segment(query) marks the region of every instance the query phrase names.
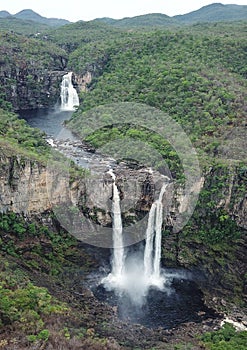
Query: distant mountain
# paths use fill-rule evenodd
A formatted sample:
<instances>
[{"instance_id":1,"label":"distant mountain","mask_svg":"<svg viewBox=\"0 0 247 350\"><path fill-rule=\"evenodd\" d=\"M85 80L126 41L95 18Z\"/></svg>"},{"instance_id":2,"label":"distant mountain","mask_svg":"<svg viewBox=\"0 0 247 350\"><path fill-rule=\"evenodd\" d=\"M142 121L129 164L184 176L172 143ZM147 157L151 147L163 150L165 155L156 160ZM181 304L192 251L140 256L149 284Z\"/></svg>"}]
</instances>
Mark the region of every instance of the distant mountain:
<instances>
[{"instance_id":1,"label":"distant mountain","mask_svg":"<svg viewBox=\"0 0 247 350\"><path fill-rule=\"evenodd\" d=\"M105 23L103 24L114 25L117 21L118 23L118 20L107 17L102 17L104 18L97 18L92 21L92 22L95 21Z\"/></svg>"},{"instance_id":2,"label":"distant mountain","mask_svg":"<svg viewBox=\"0 0 247 350\"><path fill-rule=\"evenodd\" d=\"M214 3L203 7L198 10L188 13L189 14L174 16L173 18L182 23L190 24L198 22L211 22L230 21L247 20L247 5L224 5L220 3Z\"/></svg>"},{"instance_id":3,"label":"distant mountain","mask_svg":"<svg viewBox=\"0 0 247 350\"><path fill-rule=\"evenodd\" d=\"M3 19L9 20L9 19L13 18L24 21L29 21L29 25L31 20L32 21L31 23L35 22L36 24L40 24L45 25L51 27L57 27L65 25L70 23L68 20L55 18L47 18L42 16L30 9L25 9L13 15L12 15L7 11L0 11L0 18ZM2 22L5 28L6 25L7 27L7 22ZM11 27L13 26L14 22L14 21L11 22ZM28 23L26 23L27 27ZM19 21L18 24L19 26Z\"/></svg>"},{"instance_id":4,"label":"distant mountain","mask_svg":"<svg viewBox=\"0 0 247 350\"><path fill-rule=\"evenodd\" d=\"M143 27L150 26L148 27L155 26L167 26L171 25L176 24L177 21L170 17L164 14L158 13L152 13L154 14L149 14L137 16L129 18L124 18L116 21L112 23L114 26L121 27ZM109 23L109 18L108 20L108 25Z\"/></svg>"},{"instance_id":5,"label":"distant mountain","mask_svg":"<svg viewBox=\"0 0 247 350\"><path fill-rule=\"evenodd\" d=\"M36 22L28 20L24 20L16 18L13 16L10 16L6 17L0 17L0 30L11 31L15 32L19 34L32 35L46 31L48 31L51 27L43 23Z\"/></svg>"},{"instance_id":6,"label":"distant mountain","mask_svg":"<svg viewBox=\"0 0 247 350\"><path fill-rule=\"evenodd\" d=\"M0 11L0 18L5 18L11 16L11 14L7 11Z\"/></svg>"},{"instance_id":7,"label":"distant mountain","mask_svg":"<svg viewBox=\"0 0 247 350\"><path fill-rule=\"evenodd\" d=\"M13 16L19 19L25 20L29 20L40 23L45 24L51 26L58 27L67 24L71 23L70 22L64 19L51 18L47 18L42 16L30 9L26 9L24 10L23 10L14 15Z\"/></svg>"},{"instance_id":8,"label":"distant mountain","mask_svg":"<svg viewBox=\"0 0 247 350\"><path fill-rule=\"evenodd\" d=\"M247 5L224 5L220 3L213 3L213 4L205 6L195 11L182 15L170 17L164 14L159 13L155 13L131 17L127 17L119 20L106 17L102 18L98 18L89 22L100 22L110 26L113 26L119 28L131 28L154 27L165 27L177 25L190 24L208 22L234 21L247 20ZM25 9L12 16L8 11L0 11L0 15L1 23L0 28L8 28L8 23L14 31L14 23L18 24L18 27L21 31L21 23L12 21L11 22L5 22L11 18L15 18L24 21L29 21L23 25L26 29L31 26L31 23L40 24L52 27L59 27L70 23L72 23L64 19L52 18L47 18L42 16L30 9Z\"/></svg>"},{"instance_id":9,"label":"distant mountain","mask_svg":"<svg viewBox=\"0 0 247 350\"><path fill-rule=\"evenodd\" d=\"M187 24L192 24L200 22L211 22L232 21L247 20L247 5L224 5L220 3L213 3L213 4L205 6L197 10L184 15L179 15L170 17L164 14L157 13L138 16L129 18L125 18L118 20L110 18L101 18L95 19L111 26L129 28L133 27L162 26L178 25Z\"/></svg>"}]
</instances>

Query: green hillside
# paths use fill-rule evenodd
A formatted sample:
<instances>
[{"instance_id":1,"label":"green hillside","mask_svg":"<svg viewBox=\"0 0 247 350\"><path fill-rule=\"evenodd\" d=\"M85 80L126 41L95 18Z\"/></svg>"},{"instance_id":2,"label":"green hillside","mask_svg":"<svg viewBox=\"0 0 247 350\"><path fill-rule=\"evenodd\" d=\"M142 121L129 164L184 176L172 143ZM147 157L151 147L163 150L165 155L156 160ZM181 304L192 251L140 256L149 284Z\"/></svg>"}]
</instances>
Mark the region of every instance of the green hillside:
<instances>
[{"instance_id":1,"label":"green hillside","mask_svg":"<svg viewBox=\"0 0 247 350\"><path fill-rule=\"evenodd\" d=\"M219 34L214 32L212 26L195 27L185 31L157 31L125 37L117 42L110 40L99 43L93 47L89 44L79 48L70 55L69 64L77 73L90 68L88 62L95 66L100 65L97 74L89 87L90 91L82 96L82 103L71 124L76 123L77 118L80 119L82 112L103 104L121 102L140 102L159 109L167 113L180 123L195 144L207 152L217 154L217 149L227 132L231 130L233 126L241 126L245 110L247 66L245 24L233 25L228 24L219 30Z\"/></svg>"},{"instance_id":2,"label":"green hillside","mask_svg":"<svg viewBox=\"0 0 247 350\"><path fill-rule=\"evenodd\" d=\"M12 15L16 18L24 20L30 20L34 22L45 24L49 26L56 27L58 27L69 23L69 21L63 19L51 18L47 18L40 15L32 10L28 9L24 9L26 10L23 10L14 15Z\"/></svg>"},{"instance_id":3,"label":"green hillside","mask_svg":"<svg viewBox=\"0 0 247 350\"><path fill-rule=\"evenodd\" d=\"M125 18L112 22L111 23L108 19L105 23L112 24L117 27L130 27L134 28L139 27L158 27L162 26L164 27L178 25L179 23L174 19L164 14L159 13L156 13L152 14L148 14L129 18Z\"/></svg>"},{"instance_id":4,"label":"green hillside","mask_svg":"<svg viewBox=\"0 0 247 350\"><path fill-rule=\"evenodd\" d=\"M199 23L233 21L247 20L247 5L224 5L220 3L215 3L203 7L198 10L182 15L178 15L171 17L164 14L155 13L132 17L133 18L125 18L118 20L116 20L109 18L96 19L110 25L117 27L127 28L158 27L164 27L173 26L190 25L195 23Z\"/></svg>"},{"instance_id":5,"label":"green hillside","mask_svg":"<svg viewBox=\"0 0 247 350\"><path fill-rule=\"evenodd\" d=\"M177 196L184 183L181 160L173 145L151 130L152 115L168 115L179 124L196 149L204 182L195 210L187 225L177 233L172 233L172 218L178 207L170 215L171 222L164 225L162 236L162 266L187 269L197 276L205 303L217 311L222 319L228 314L240 322L246 321L243 315L246 308L246 191L247 169L246 153L247 47L247 22L199 23L183 26L173 26L173 21L161 13L121 20L101 19L89 22L82 21L55 28L25 19L12 18L0 18L0 151L1 193L11 210L0 212L0 348L9 350L24 349L107 350L160 349L173 350L184 349L245 350L246 332L237 332L229 324L222 328L212 319L205 320L202 324L190 322L171 329L150 329L119 320L116 308L96 299L89 287L88 275L105 268L109 252L85 245L63 230L50 206L45 212L28 214L12 210L12 193L17 193L18 204L22 199L24 185L33 186L32 176L40 177L38 194L47 192L45 175L50 149L43 133L30 127L13 113L13 95L16 100L16 110L20 109L25 101L32 107L32 100L43 102L53 88L59 95L61 78L65 72L73 71L76 79L83 80L85 72L91 72L92 80L87 86L87 91L80 91L80 106L68 124L73 131L83 137L93 120L94 131L85 140L97 149L113 140L120 144L125 137L147 143L161 155L154 167L162 171L168 164ZM78 208L71 207L71 212L84 209L96 221L98 209L103 222L105 211L97 207L87 208L83 199L89 194L81 187L84 177L74 164L70 170L70 187L80 198ZM150 118L146 125L138 126L134 122L142 117L143 108ZM113 106L117 106L123 122L116 124ZM103 128L96 120L99 114L109 126ZM131 103L136 103L140 108L132 115ZM171 28L162 28L164 22L172 24ZM154 184L148 182L143 184L146 190ZM38 31L43 33L35 38L30 37ZM26 175L26 183L20 181L22 174ZM129 170L135 174L135 165ZM146 156L140 146L138 151ZM201 19L209 18L210 12ZM133 151L128 149L130 159ZM100 188L103 192L105 182Z\"/></svg>"},{"instance_id":6,"label":"green hillside","mask_svg":"<svg viewBox=\"0 0 247 350\"><path fill-rule=\"evenodd\" d=\"M30 35L32 35L43 32L49 29L48 25L28 20L19 19L12 16L11 17L1 18L0 16L0 30L11 31L15 32L19 34Z\"/></svg>"},{"instance_id":7,"label":"green hillside","mask_svg":"<svg viewBox=\"0 0 247 350\"><path fill-rule=\"evenodd\" d=\"M199 9L200 10L193 11L187 14L183 15L174 16L174 20L175 19L182 23L186 24L190 24L198 22L213 22L228 21L232 21L247 20L247 5L224 5L220 3L213 3L213 4L205 6Z\"/></svg>"},{"instance_id":8,"label":"green hillside","mask_svg":"<svg viewBox=\"0 0 247 350\"><path fill-rule=\"evenodd\" d=\"M123 30L109 26L106 24L99 21L92 21L86 22L82 21L78 21L78 22L66 25L62 27L55 29L50 30L46 32L48 40L64 48L69 52L72 52L80 46L83 48L88 45L92 43L97 43L97 46L100 42L104 43L111 39L125 37L126 33Z\"/></svg>"}]
</instances>

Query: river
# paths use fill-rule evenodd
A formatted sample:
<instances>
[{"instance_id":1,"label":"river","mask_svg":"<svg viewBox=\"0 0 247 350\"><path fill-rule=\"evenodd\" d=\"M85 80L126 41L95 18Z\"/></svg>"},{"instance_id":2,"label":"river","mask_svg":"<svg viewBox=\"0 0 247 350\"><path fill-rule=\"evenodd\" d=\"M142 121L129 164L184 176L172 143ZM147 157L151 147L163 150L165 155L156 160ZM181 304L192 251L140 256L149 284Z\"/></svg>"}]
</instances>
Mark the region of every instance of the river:
<instances>
[{"instance_id":1,"label":"river","mask_svg":"<svg viewBox=\"0 0 247 350\"><path fill-rule=\"evenodd\" d=\"M164 290L160 290L155 288L151 288L145 297L145 301L141 308L134 305L126 293L115 294L106 290L100 282L106 274L106 271L93 271L88 278L88 283L96 298L113 306L117 306L119 318L131 323L137 323L152 328L162 327L166 329L170 329L183 323L190 322L200 323L208 319L214 319L216 316L215 312L204 305L202 293L194 281L195 275L190 278L186 277L186 273L181 270L173 271L166 268L166 282ZM63 126L63 122L71 118L73 112L51 109L49 110L23 111L19 113L20 118L25 119L30 126L38 128L47 134L47 140L52 146L60 151L68 157L74 160L78 165L91 170L104 171L108 170L114 163L113 159L103 157L99 154L89 152L82 148L81 141L66 128ZM143 249L142 242L136 246L140 253ZM91 247L89 250L96 249ZM101 249L97 248L98 252Z\"/></svg>"}]
</instances>

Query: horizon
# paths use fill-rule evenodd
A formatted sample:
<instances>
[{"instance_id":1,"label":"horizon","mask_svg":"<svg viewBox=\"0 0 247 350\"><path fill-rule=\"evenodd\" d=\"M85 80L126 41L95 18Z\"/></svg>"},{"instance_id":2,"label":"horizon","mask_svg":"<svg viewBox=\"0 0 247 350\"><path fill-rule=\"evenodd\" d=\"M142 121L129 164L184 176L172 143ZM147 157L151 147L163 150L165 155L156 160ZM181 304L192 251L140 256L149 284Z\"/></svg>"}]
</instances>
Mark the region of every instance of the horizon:
<instances>
[{"instance_id":1,"label":"horizon","mask_svg":"<svg viewBox=\"0 0 247 350\"><path fill-rule=\"evenodd\" d=\"M90 21L99 18L109 18L116 19L128 18L150 14L163 14L172 17L189 13L200 9L203 7L214 4L231 5L247 5L247 0L241 1L213 1L213 2L205 0L197 1L192 0L182 4L178 0L174 0L172 4L165 0L146 0L146 2L142 0L134 0L134 4L138 6L133 8L133 1L129 0L124 3L120 4L120 7L114 8L113 4L114 4L113 0L105 0L103 4L107 3L110 6L103 7L99 5L97 9L92 5L96 3L102 4L99 0L91 0L91 7L88 3L85 12L78 18L78 10L76 13L77 18L75 17L74 12L78 7L78 5L73 7L73 3L77 3L77 0L71 0L70 3L69 9L65 6L56 5L57 1L53 1L52 6L45 6L48 4L48 0L43 0L41 5L28 0L22 1L22 5L20 5L18 0L14 0L4 8L1 3L4 1L0 0L0 11L8 11L12 16L24 10L31 10L43 17L64 19L72 22L76 22L81 20L86 21ZM83 4L79 4L81 5L83 11ZM131 4L128 8L128 3Z\"/></svg>"}]
</instances>

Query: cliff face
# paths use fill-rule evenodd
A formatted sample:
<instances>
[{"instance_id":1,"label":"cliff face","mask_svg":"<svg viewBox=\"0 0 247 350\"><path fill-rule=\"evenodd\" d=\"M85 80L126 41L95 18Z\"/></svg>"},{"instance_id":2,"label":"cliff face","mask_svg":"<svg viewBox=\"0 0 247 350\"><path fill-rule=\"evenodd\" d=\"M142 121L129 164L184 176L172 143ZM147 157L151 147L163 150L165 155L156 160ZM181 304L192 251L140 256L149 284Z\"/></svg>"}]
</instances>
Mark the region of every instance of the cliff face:
<instances>
[{"instance_id":1,"label":"cliff face","mask_svg":"<svg viewBox=\"0 0 247 350\"><path fill-rule=\"evenodd\" d=\"M29 38L14 33L0 32L0 97L11 103L13 107L16 111L30 109L45 108L53 106L59 101L60 93L60 88L63 75L68 73L68 53L61 48L44 40ZM73 83L78 92L85 91L92 78L92 74L87 70L84 74L73 75Z\"/></svg>"},{"instance_id":2,"label":"cliff face","mask_svg":"<svg viewBox=\"0 0 247 350\"><path fill-rule=\"evenodd\" d=\"M7 100L12 104L15 110L26 110L51 107L59 102L62 78L68 72L64 70L64 63L62 57L61 59L60 66L58 65L55 70L40 70L33 67L24 66L20 67L16 66L11 68L12 65L0 66L0 83L3 87L3 90ZM87 72L84 76L77 75L73 75L73 84L78 92L87 90L87 86L91 81L92 78L91 73Z\"/></svg>"},{"instance_id":3,"label":"cliff face","mask_svg":"<svg viewBox=\"0 0 247 350\"><path fill-rule=\"evenodd\" d=\"M174 267L183 267L199 271L207 277L207 285L203 285L206 295L214 290L216 294L225 297L236 298L246 293L245 286L246 251L247 243L245 232L247 225L247 203L245 190L246 182L244 169L238 167L230 168L230 177L229 168L219 169L211 169L207 175L193 216L181 232L175 233L166 231L163 237L163 265ZM60 224L71 231L67 221L74 219L73 213L77 207L89 223L94 223L102 228L111 226L112 177L107 173L98 177L69 178L60 174L59 170L18 156L4 156L4 150L0 160L0 212L12 211L29 216L40 216L45 213L54 211ZM115 171L117 178L116 182L120 192L124 226L130 227L147 215L153 201L157 196L164 180L144 169L129 169L125 167L121 167ZM171 228L174 218L186 209L189 202L186 196L181 195L181 189L177 189L173 199L174 189L169 185L164 200L164 204L170 212L167 219L167 228ZM78 238L87 242L87 238L74 235ZM56 211L61 205L65 211ZM212 301L210 293L208 301ZM62 218L65 213L65 220Z\"/></svg>"},{"instance_id":4,"label":"cliff face","mask_svg":"<svg viewBox=\"0 0 247 350\"><path fill-rule=\"evenodd\" d=\"M78 206L83 205L82 209L87 215L100 224L111 224L111 215L112 179L108 173L98 177L84 177L81 179L70 180L66 173L61 175L58 170L49 165L43 165L35 161L32 161L21 156L5 156L4 151L0 158L0 212L13 211L17 213L29 215L41 214L44 212L52 210L53 206L61 205L70 202L71 205ZM132 171L127 172L126 168L118 179L122 198L125 203L123 207L125 211L125 216L134 215L135 220L140 212L146 212L150 207L153 198L152 179L148 171L144 170ZM131 214L128 210L136 212Z\"/></svg>"},{"instance_id":5,"label":"cliff face","mask_svg":"<svg viewBox=\"0 0 247 350\"><path fill-rule=\"evenodd\" d=\"M1 70L0 83L6 87L5 92L7 99L13 106L15 110L21 110L43 108L49 107L54 105L58 102L62 77L66 73L59 71L52 71L40 72L35 70L24 68L20 69L17 67L13 69L10 67L2 67Z\"/></svg>"},{"instance_id":6,"label":"cliff face","mask_svg":"<svg viewBox=\"0 0 247 350\"><path fill-rule=\"evenodd\" d=\"M6 157L2 155L0 160L1 164L0 179L1 179L0 184L1 191L0 210L1 212L12 211L22 214L38 214L52 209L47 194L46 167L36 162L33 162L22 157Z\"/></svg>"},{"instance_id":7,"label":"cliff face","mask_svg":"<svg viewBox=\"0 0 247 350\"><path fill-rule=\"evenodd\" d=\"M82 203L84 208L88 212L99 209L101 213L98 219L99 224L111 224L110 216L103 217L101 212L110 213L111 209L112 185L112 180L109 174L86 176L79 180L72 180L66 176L58 176L57 171L53 170L48 165L43 165L20 156L5 156L3 150L0 160L0 167L1 185L0 212L12 210L18 213L40 213L52 209L52 204L57 205L70 198L72 204L76 206ZM200 212L200 220L213 213L218 212L222 213L221 222L231 219L235 224L243 229L247 229L247 213L246 176L244 168L235 167L230 169L218 170L211 169L210 174L207 174L205 183L203 177L198 185L202 189L195 212ZM132 216L133 222L149 211L152 203L158 196L163 182L169 181L169 179L150 172L146 169L131 169L122 165L115 169L117 178L116 182L120 192L121 202L124 218L128 221L127 217ZM172 225L174 217L185 212L190 205L188 196L182 195L183 190L178 188L174 193L174 189L170 185L164 197L164 204L169 211L167 224ZM48 198L52 196L52 203ZM230 177L226 174L230 172Z\"/></svg>"}]
</instances>

